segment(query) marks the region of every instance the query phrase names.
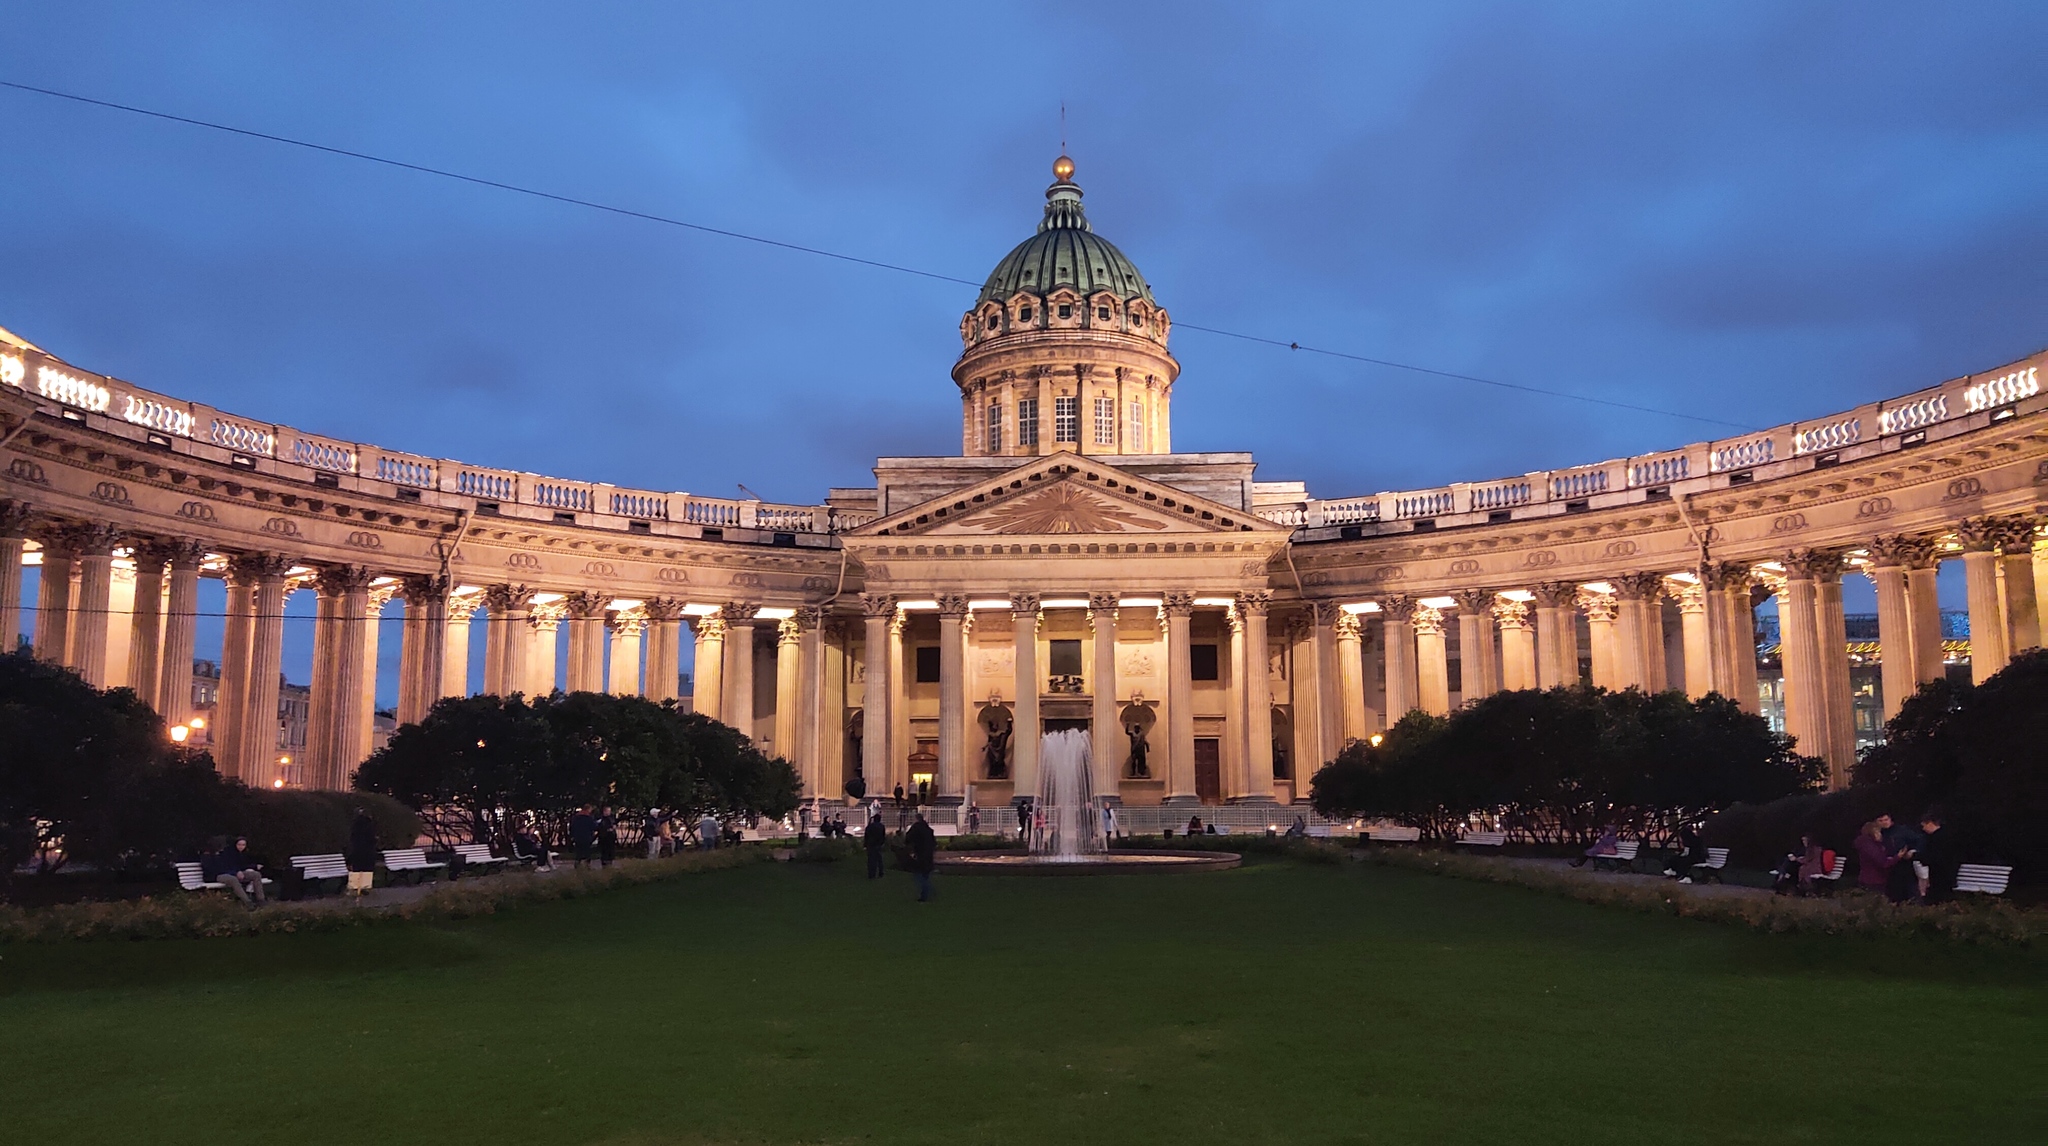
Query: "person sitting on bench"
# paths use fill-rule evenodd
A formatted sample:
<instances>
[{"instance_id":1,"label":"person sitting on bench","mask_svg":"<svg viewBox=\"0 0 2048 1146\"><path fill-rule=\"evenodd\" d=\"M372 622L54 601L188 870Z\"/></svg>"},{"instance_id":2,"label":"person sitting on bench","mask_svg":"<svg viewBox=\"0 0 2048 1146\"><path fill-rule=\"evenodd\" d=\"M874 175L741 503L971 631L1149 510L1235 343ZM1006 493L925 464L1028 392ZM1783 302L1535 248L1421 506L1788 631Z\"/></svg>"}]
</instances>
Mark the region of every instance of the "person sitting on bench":
<instances>
[{"instance_id":1,"label":"person sitting on bench","mask_svg":"<svg viewBox=\"0 0 2048 1146\"><path fill-rule=\"evenodd\" d=\"M218 882L246 906L254 908L265 901L261 869L249 851L247 838L238 838L232 847L219 848L209 853L202 862L202 875L210 882Z\"/></svg>"},{"instance_id":2,"label":"person sitting on bench","mask_svg":"<svg viewBox=\"0 0 2048 1146\"><path fill-rule=\"evenodd\" d=\"M1603 828L1596 842L1579 857L1572 860L1570 866L1577 867L1584 866L1588 860L1596 858L1612 858L1619 855L1618 828L1610 823Z\"/></svg>"}]
</instances>

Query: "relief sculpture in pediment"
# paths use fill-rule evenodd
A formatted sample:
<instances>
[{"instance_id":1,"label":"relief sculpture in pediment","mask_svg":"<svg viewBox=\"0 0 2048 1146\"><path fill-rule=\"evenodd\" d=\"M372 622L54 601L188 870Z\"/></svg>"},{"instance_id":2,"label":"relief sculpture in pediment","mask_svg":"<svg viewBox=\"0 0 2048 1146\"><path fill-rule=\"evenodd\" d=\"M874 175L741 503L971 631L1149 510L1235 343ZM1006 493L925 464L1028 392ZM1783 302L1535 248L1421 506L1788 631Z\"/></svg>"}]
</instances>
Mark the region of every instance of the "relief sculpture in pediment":
<instances>
[{"instance_id":1,"label":"relief sculpture in pediment","mask_svg":"<svg viewBox=\"0 0 2048 1146\"><path fill-rule=\"evenodd\" d=\"M987 532L1002 534L1055 534L1116 533L1131 530L1158 531L1168 527L1165 522L1127 508L1106 497L1067 483L1063 483L997 506L976 517L971 524Z\"/></svg>"}]
</instances>

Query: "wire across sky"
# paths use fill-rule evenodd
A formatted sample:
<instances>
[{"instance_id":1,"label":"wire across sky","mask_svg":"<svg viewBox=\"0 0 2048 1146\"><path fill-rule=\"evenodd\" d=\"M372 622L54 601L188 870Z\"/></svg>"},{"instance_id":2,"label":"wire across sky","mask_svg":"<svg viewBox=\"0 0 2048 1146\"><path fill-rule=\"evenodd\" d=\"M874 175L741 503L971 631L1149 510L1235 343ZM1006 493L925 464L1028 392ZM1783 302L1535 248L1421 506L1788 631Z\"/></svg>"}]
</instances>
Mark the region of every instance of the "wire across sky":
<instances>
[{"instance_id":1,"label":"wire across sky","mask_svg":"<svg viewBox=\"0 0 2048 1146\"><path fill-rule=\"evenodd\" d=\"M984 285L976 280L716 226L381 155L2 79L0 88L306 150L676 228L930 280L974 287ZM1177 320L1176 328L1258 344L1274 348L1540 396L1743 430L1752 428L1746 424L1680 411L1429 367Z\"/></svg>"}]
</instances>

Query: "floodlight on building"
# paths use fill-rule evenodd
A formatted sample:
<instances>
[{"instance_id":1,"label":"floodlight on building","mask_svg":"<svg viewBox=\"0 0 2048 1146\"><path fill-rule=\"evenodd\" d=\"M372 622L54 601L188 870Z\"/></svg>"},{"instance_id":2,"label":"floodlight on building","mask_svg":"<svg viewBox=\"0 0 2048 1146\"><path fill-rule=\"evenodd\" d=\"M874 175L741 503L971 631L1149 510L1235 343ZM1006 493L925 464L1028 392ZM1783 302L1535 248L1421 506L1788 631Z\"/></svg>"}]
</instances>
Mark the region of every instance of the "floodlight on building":
<instances>
[{"instance_id":1,"label":"floodlight on building","mask_svg":"<svg viewBox=\"0 0 2048 1146\"><path fill-rule=\"evenodd\" d=\"M970 611L996 610L1008 610L1012 608L1012 603L1006 599L984 599L982 600L970 600L969 605Z\"/></svg>"},{"instance_id":2,"label":"floodlight on building","mask_svg":"<svg viewBox=\"0 0 2048 1146\"><path fill-rule=\"evenodd\" d=\"M761 607L755 614L756 619L771 620L778 621L791 618L795 615L795 609L786 607Z\"/></svg>"},{"instance_id":3,"label":"floodlight on building","mask_svg":"<svg viewBox=\"0 0 2048 1146\"><path fill-rule=\"evenodd\" d=\"M1382 743L1384 738L1382 734L1378 733L1374 733L1369 738L1369 744L1373 747L1379 747Z\"/></svg>"},{"instance_id":4,"label":"floodlight on building","mask_svg":"<svg viewBox=\"0 0 2048 1146\"><path fill-rule=\"evenodd\" d=\"M1446 596L1420 598L1417 603L1422 606L1437 609L1454 608L1458 605L1455 598Z\"/></svg>"},{"instance_id":5,"label":"floodlight on building","mask_svg":"<svg viewBox=\"0 0 2048 1146\"><path fill-rule=\"evenodd\" d=\"M1163 606L1163 599L1156 597L1121 597L1118 602L1119 607L1132 608L1157 608Z\"/></svg>"},{"instance_id":6,"label":"floodlight on building","mask_svg":"<svg viewBox=\"0 0 2048 1146\"><path fill-rule=\"evenodd\" d=\"M1086 598L1049 598L1041 601L1041 608L1045 609L1062 608L1088 608L1088 602Z\"/></svg>"},{"instance_id":7,"label":"floodlight on building","mask_svg":"<svg viewBox=\"0 0 2048 1146\"><path fill-rule=\"evenodd\" d=\"M911 600L898 602L899 611L936 611L939 606L937 600Z\"/></svg>"},{"instance_id":8,"label":"floodlight on building","mask_svg":"<svg viewBox=\"0 0 2048 1146\"><path fill-rule=\"evenodd\" d=\"M1236 599L1227 597L1196 597L1192 603L1197 606L1212 607L1233 607Z\"/></svg>"}]
</instances>

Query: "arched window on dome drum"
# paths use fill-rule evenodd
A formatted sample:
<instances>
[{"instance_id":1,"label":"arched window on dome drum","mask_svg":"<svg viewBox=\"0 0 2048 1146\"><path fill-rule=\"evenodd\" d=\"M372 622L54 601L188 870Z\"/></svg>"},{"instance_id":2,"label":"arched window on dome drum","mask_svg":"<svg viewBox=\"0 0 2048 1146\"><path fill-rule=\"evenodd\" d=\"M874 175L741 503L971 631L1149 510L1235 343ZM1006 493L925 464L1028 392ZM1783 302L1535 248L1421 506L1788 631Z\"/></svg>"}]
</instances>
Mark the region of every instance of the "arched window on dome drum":
<instances>
[{"instance_id":1,"label":"arched window on dome drum","mask_svg":"<svg viewBox=\"0 0 2048 1146\"><path fill-rule=\"evenodd\" d=\"M986 436L986 450L991 453L998 453L1002 448L1002 407L1000 402L990 403L987 409Z\"/></svg>"},{"instance_id":2,"label":"arched window on dome drum","mask_svg":"<svg viewBox=\"0 0 2048 1146\"><path fill-rule=\"evenodd\" d=\"M1145 448L1144 408L1142 402L1135 400L1129 403L1129 424L1127 432L1126 452L1134 454L1143 453Z\"/></svg>"},{"instance_id":3,"label":"arched window on dome drum","mask_svg":"<svg viewBox=\"0 0 2048 1146\"><path fill-rule=\"evenodd\" d=\"M995 314L990 314L987 318L986 323L987 329L992 331L998 328L1000 320L1000 316Z\"/></svg>"},{"instance_id":4,"label":"arched window on dome drum","mask_svg":"<svg viewBox=\"0 0 2048 1146\"><path fill-rule=\"evenodd\" d=\"M1095 398L1094 407L1094 444L1101 446L1114 446L1116 434L1115 409L1115 399L1105 396Z\"/></svg>"},{"instance_id":5,"label":"arched window on dome drum","mask_svg":"<svg viewBox=\"0 0 2048 1146\"><path fill-rule=\"evenodd\" d=\"M1018 402L1017 445L1036 447L1038 443L1038 400L1034 398L1020 398Z\"/></svg>"}]
</instances>

